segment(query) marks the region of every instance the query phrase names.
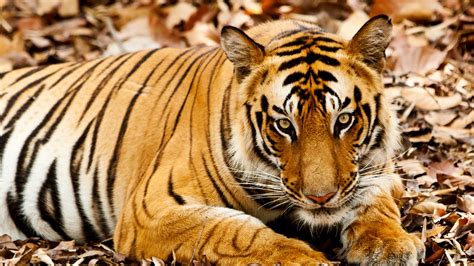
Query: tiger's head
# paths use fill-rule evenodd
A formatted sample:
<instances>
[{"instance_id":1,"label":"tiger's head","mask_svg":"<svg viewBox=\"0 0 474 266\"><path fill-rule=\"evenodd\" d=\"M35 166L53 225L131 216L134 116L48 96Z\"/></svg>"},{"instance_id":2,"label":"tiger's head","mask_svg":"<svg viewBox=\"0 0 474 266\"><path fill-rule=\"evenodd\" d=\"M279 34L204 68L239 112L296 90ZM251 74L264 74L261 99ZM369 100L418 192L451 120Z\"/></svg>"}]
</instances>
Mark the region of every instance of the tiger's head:
<instances>
[{"instance_id":1,"label":"tiger's head","mask_svg":"<svg viewBox=\"0 0 474 266\"><path fill-rule=\"evenodd\" d=\"M371 18L349 42L332 34L324 33L315 25L299 21L270 22L249 31L250 37L235 27L225 27L222 31L221 44L228 58L234 65L234 84L237 88L234 104L236 115L232 123L230 151L233 165L241 173L238 177L243 187L267 208L292 208L301 220L314 224L329 224L339 221L348 210L359 204L370 201L371 196L379 190L391 189L392 177L383 173L383 167L391 159L398 144L397 122L384 97L381 76L385 62L385 52L391 31L390 19L384 15Z\"/></svg>"}]
</instances>

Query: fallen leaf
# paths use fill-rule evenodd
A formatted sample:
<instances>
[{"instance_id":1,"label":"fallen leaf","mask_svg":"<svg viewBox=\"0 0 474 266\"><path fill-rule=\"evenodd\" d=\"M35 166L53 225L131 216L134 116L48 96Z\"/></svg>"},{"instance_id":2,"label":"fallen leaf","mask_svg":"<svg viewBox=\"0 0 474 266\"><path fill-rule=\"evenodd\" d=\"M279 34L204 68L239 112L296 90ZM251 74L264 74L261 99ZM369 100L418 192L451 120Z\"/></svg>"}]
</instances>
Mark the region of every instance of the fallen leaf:
<instances>
[{"instance_id":1,"label":"fallen leaf","mask_svg":"<svg viewBox=\"0 0 474 266\"><path fill-rule=\"evenodd\" d=\"M460 129L456 128L446 127L434 126L436 127L433 127L432 133L435 138L445 138L447 137L455 139L465 143L469 145L474 146L474 128L468 129Z\"/></svg>"},{"instance_id":2,"label":"fallen leaf","mask_svg":"<svg viewBox=\"0 0 474 266\"><path fill-rule=\"evenodd\" d=\"M474 214L474 197L470 195L462 195L457 197L457 202L456 202L458 209L459 209L466 212Z\"/></svg>"},{"instance_id":3,"label":"fallen leaf","mask_svg":"<svg viewBox=\"0 0 474 266\"><path fill-rule=\"evenodd\" d=\"M429 21L434 19L436 15L436 12L440 11L443 8L437 0L419 0L415 1L407 0L374 0L372 6L370 16L374 16L380 14L386 14L393 18L396 23L404 19L407 19L415 21Z\"/></svg>"},{"instance_id":4,"label":"fallen leaf","mask_svg":"<svg viewBox=\"0 0 474 266\"><path fill-rule=\"evenodd\" d=\"M76 15L79 13L79 0L61 0L58 11L59 15L63 17L68 17ZM48 1L50 0L46 0Z\"/></svg>"},{"instance_id":5,"label":"fallen leaf","mask_svg":"<svg viewBox=\"0 0 474 266\"><path fill-rule=\"evenodd\" d=\"M434 126L444 126L452 122L458 116L455 112L447 110L446 110L442 112L430 112L424 117L427 122Z\"/></svg>"},{"instance_id":6,"label":"fallen leaf","mask_svg":"<svg viewBox=\"0 0 474 266\"><path fill-rule=\"evenodd\" d=\"M474 110L471 110L469 114L458 118L452 122L449 126L451 128L456 128L461 129L465 128L474 123Z\"/></svg>"},{"instance_id":7,"label":"fallen leaf","mask_svg":"<svg viewBox=\"0 0 474 266\"><path fill-rule=\"evenodd\" d=\"M354 11L348 18L342 22L337 33L340 36L348 40L352 39L352 38L360 27L366 22L368 21L369 17L365 12L361 11Z\"/></svg>"},{"instance_id":8,"label":"fallen leaf","mask_svg":"<svg viewBox=\"0 0 474 266\"><path fill-rule=\"evenodd\" d=\"M406 101L415 103L416 107L423 110L444 110L452 108L458 106L462 101L462 96L456 93L451 96L442 97L444 96L436 96L433 90L429 88L414 87L412 88L408 88L402 89L401 94Z\"/></svg>"},{"instance_id":9,"label":"fallen leaf","mask_svg":"<svg viewBox=\"0 0 474 266\"><path fill-rule=\"evenodd\" d=\"M396 166L400 168L407 174L411 176L417 176L426 173L426 169L420 161L413 159L409 159L405 160L402 160L396 163Z\"/></svg>"},{"instance_id":10,"label":"fallen leaf","mask_svg":"<svg viewBox=\"0 0 474 266\"><path fill-rule=\"evenodd\" d=\"M8 249L17 250L17 248L12 239L9 235L8 235L5 234L0 236L0 250L3 249Z\"/></svg>"},{"instance_id":11,"label":"fallen leaf","mask_svg":"<svg viewBox=\"0 0 474 266\"><path fill-rule=\"evenodd\" d=\"M395 36L393 41L390 44L394 52L389 59L389 66L395 75L400 75L412 72L417 74L424 75L434 70L438 69L445 59L447 54L447 50L441 51L426 44L426 40L423 45L413 46L413 37L410 38L403 33L398 36Z\"/></svg>"},{"instance_id":12,"label":"fallen leaf","mask_svg":"<svg viewBox=\"0 0 474 266\"><path fill-rule=\"evenodd\" d=\"M436 211L440 212L445 212L447 207L443 204L435 202L425 201L423 201L413 206L410 211L411 214L416 214L427 215L431 216Z\"/></svg>"}]
</instances>

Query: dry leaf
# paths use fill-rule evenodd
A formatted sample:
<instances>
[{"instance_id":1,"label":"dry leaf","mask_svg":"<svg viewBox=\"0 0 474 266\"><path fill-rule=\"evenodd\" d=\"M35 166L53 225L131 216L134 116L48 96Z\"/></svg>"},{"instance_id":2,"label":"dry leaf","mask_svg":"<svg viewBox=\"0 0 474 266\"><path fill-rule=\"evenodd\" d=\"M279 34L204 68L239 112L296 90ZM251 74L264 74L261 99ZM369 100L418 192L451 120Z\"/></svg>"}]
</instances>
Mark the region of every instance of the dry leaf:
<instances>
[{"instance_id":1,"label":"dry leaf","mask_svg":"<svg viewBox=\"0 0 474 266\"><path fill-rule=\"evenodd\" d=\"M460 129L448 127L441 127L435 126L432 131L433 136L437 139L444 139L449 138L457 140L465 143L469 145L474 146L474 128L466 129Z\"/></svg>"},{"instance_id":2,"label":"dry leaf","mask_svg":"<svg viewBox=\"0 0 474 266\"><path fill-rule=\"evenodd\" d=\"M45 14L52 13L52 11L60 6L60 4L61 0L38 0L34 2L36 2L36 5L34 9L38 15L43 15Z\"/></svg>"},{"instance_id":3,"label":"dry leaf","mask_svg":"<svg viewBox=\"0 0 474 266\"><path fill-rule=\"evenodd\" d=\"M429 112L429 114L424 117L427 122L434 126L444 126L450 123L458 116L455 112L447 110L446 110L442 112Z\"/></svg>"},{"instance_id":4,"label":"dry leaf","mask_svg":"<svg viewBox=\"0 0 474 266\"><path fill-rule=\"evenodd\" d=\"M186 22L197 10L197 8L191 4L186 2L178 2L177 4L166 10L166 13L168 13L165 24L168 29L172 29L176 26L183 22Z\"/></svg>"},{"instance_id":5,"label":"dry leaf","mask_svg":"<svg viewBox=\"0 0 474 266\"><path fill-rule=\"evenodd\" d=\"M404 172L411 176L417 176L426 173L426 169L420 161L413 159L409 159L405 160L402 160L396 163L397 166L401 168Z\"/></svg>"},{"instance_id":6,"label":"dry leaf","mask_svg":"<svg viewBox=\"0 0 474 266\"><path fill-rule=\"evenodd\" d=\"M421 37L422 42L421 44L417 43L415 36L408 36L402 32L399 35L395 36L393 41L391 42L390 46L394 52L389 59L389 63L388 65L396 75L400 75L413 72L422 75L426 74L434 70L438 69L445 59L448 51L442 51L427 45L427 40Z\"/></svg>"},{"instance_id":7,"label":"dry leaf","mask_svg":"<svg viewBox=\"0 0 474 266\"><path fill-rule=\"evenodd\" d=\"M368 21L369 17L365 12L361 11L355 11L344 21L341 24L337 33L340 36L348 40L352 39L352 38L360 27L366 22Z\"/></svg>"},{"instance_id":8,"label":"dry leaf","mask_svg":"<svg viewBox=\"0 0 474 266\"><path fill-rule=\"evenodd\" d=\"M432 215L437 211L439 216L440 212L445 212L447 207L443 204L435 202L423 201L413 206L410 211L411 214L431 215Z\"/></svg>"},{"instance_id":9,"label":"dry leaf","mask_svg":"<svg viewBox=\"0 0 474 266\"><path fill-rule=\"evenodd\" d=\"M457 128L460 129L468 127L470 124L474 123L474 110L470 110L472 111L467 115L457 118L449 127L453 128Z\"/></svg>"},{"instance_id":10,"label":"dry leaf","mask_svg":"<svg viewBox=\"0 0 474 266\"><path fill-rule=\"evenodd\" d=\"M436 0L419 0L415 1L409 0L374 0L372 6L370 16L374 16L380 14L386 14L393 18L396 23L404 19L407 19L415 21L427 21L435 19L436 12L443 10L441 4Z\"/></svg>"},{"instance_id":11,"label":"dry leaf","mask_svg":"<svg viewBox=\"0 0 474 266\"><path fill-rule=\"evenodd\" d=\"M415 103L416 107L423 110L444 110L452 108L458 106L462 101L461 95L457 94L453 94L452 96L448 96L444 97L435 95L433 90L428 88L415 87L413 88L408 88L402 89L401 94L406 101Z\"/></svg>"},{"instance_id":12,"label":"dry leaf","mask_svg":"<svg viewBox=\"0 0 474 266\"><path fill-rule=\"evenodd\" d=\"M190 45L202 45L202 44L211 46L215 45L219 45L220 36L218 31L213 25L209 23L197 22L191 30L184 33L185 38Z\"/></svg>"},{"instance_id":13,"label":"dry leaf","mask_svg":"<svg viewBox=\"0 0 474 266\"><path fill-rule=\"evenodd\" d=\"M459 209L466 212L474 214L474 196L468 195L457 196L457 205L458 209Z\"/></svg>"},{"instance_id":14,"label":"dry leaf","mask_svg":"<svg viewBox=\"0 0 474 266\"><path fill-rule=\"evenodd\" d=\"M60 0L61 3L60 4L58 11L59 15L63 17L68 17L76 15L79 13L79 0Z\"/></svg>"}]
</instances>

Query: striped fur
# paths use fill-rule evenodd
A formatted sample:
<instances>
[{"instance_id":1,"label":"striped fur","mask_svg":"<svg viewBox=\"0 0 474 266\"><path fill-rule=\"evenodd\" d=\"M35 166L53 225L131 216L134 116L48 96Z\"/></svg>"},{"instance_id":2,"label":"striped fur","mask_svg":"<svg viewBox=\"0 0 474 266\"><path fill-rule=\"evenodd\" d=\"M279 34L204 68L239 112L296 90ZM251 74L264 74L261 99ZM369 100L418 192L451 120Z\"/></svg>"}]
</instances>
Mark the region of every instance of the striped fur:
<instances>
[{"instance_id":1,"label":"striped fur","mask_svg":"<svg viewBox=\"0 0 474 266\"><path fill-rule=\"evenodd\" d=\"M400 189L400 182L387 166L397 146L396 122L384 97L380 79L390 28L388 18L381 16L369 21L350 42L323 32L314 25L299 21L280 21L263 24L248 31L248 35L232 27L223 28L222 47L195 47L181 50L168 48L121 55L87 62L55 65L17 70L4 74L0 82L0 233L8 233L15 238L38 236L53 239L100 240L113 235L116 250L134 258L155 256L166 258L174 252L179 260L185 262L205 255L211 261L226 264L247 263L328 262L324 255L298 240L287 238L272 231L264 224L287 212L295 219L313 226L338 226L341 231L345 258L350 262L416 262L422 251L421 242L402 231L397 207L392 197ZM383 239L400 239L400 243L383 244ZM380 245L372 245L371 239L381 239Z\"/></svg>"}]
</instances>

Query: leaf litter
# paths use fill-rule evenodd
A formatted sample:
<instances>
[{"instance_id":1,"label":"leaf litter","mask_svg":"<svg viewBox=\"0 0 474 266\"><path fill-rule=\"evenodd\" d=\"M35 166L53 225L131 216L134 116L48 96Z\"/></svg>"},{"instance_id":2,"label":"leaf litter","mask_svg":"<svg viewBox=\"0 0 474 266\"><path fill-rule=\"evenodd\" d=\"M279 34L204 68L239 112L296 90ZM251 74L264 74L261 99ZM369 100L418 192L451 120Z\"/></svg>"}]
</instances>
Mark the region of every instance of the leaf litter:
<instances>
[{"instance_id":1,"label":"leaf litter","mask_svg":"<svg viewBox=\"0 0 474 266\"><path fill-rule=\"evenodd\" d=\"M434 0L412 1L405 0L345 1L274 0L254 1L167 1L163 0L109 1L50 0L46 1L0 0L0 73L22 67L64 62L90 60L104 56L163 46L184 47L203 44L208 45L219 45L219 31L225 25L230 24L244 29L271 19L288 18L304 19L317 23L326 30L350 38L368 17L383 13L392 17L394 24L392 41L387 49L387 68L383 78L387 95L392 101L399 117L402 136L401 155L396 158L397 171L406 185L401 210L403 226L409 231L420 236L425 243L427 250L424 264L471 264L474 258L474 109L473 91L474 71L474 7L468 0ZM100 243L77 243L73 240L58 242L34 238L13 241L7 234L0 238L0 263L8 265L30 263L59 264L125 264L133 262L113 250L111 240ZM144 265L175 265L176 259L166 261L154 257L140 261ZM203 256L192 261L196 265L209 265L207 259Z\"/></svg>"}]
</instances>

